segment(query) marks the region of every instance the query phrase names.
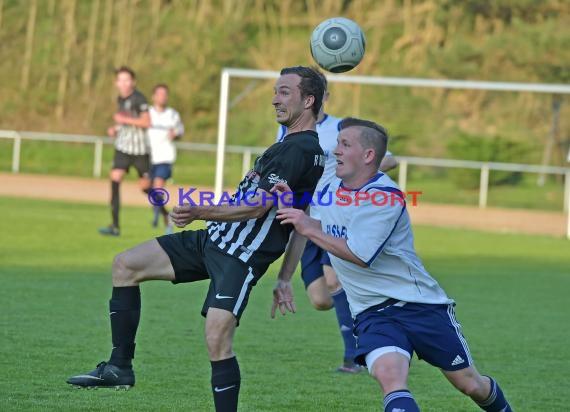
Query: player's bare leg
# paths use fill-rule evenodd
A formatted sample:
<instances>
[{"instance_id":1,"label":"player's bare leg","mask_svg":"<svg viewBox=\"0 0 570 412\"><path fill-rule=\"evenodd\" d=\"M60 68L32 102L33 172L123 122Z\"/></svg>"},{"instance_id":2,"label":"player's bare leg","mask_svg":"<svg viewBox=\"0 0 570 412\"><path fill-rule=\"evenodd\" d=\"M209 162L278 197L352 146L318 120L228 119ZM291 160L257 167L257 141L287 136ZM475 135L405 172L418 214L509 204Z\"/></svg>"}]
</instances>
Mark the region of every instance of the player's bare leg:
<instances>
[{"instance_id":1,"label":"player's bare leg","mask_svg":"<svg viewBox=\"0 0 570 412\"><path fill-rule=\"evenodd\" d=\"M237 322L233 314L226 310L210 307L206 315L205 336L212 369L211 383L215 406L217 412L233 412L237 410L238 399L240 386L240 372L238 363L232 348L233 340Z\"/></svg>"},{"instance_id":2,"label":"player's bare leg","mask_svg":"<svg viewBox=\"0 0 570 412\"><path fill-rule=\"evenodd\" d=\"M328 289L325 278L321 276L309 284L307 288L307 294L309 298L311 305L316 309L320 311L324 311L329 310L333 307L333 302Z\"/></svg>"},{"instance_id":3,"label":"player's bare leg","mask_svg":"<svg viewBox=\"0 0 570 412\"><path fill-rule=\"evenodd\" d=\"M141 305L139 283L149 280L166 280L171 281L175 279L174 270L168 256L159 244L157 240L153 239L117 255L113 261L112 272L113 289L111 299L109 303L112 339L113 347L109 361L100 363L94 371L71 377L67 382L73 385L86 388L108 387L115 388L127 388L134 385L135 379L131 364L135 350L135 338L139 323Z\"/></svg>"},{"instance_id":4,"label":"player's bare leg","mask_svg":"<svg viewBox=\"0 0 570 412\"><path fill-rule=\"evenodd\" d=\"M468 396L484 410L489 411L500 411L509 412L511 409L502 392L498 384L490 377L481 375L473 365L456 371L442 371L448 380L461 392Z\"/></svg>"},{"instance_id":5,"label":"player's bare leg","mask_svg":"<svg viewBox=\"0 0 570 412\"><path fill-rule=\"evenodd\" d=\"M419 412L419 408L408 389L407 388L407 381L409 370L409 365L410 359L402 353L394 352L388 352L382 354L374 360L370 360L367 356L367 361L372 363L369 367L370 374L374 377L381 386L384 396L384 407L385 411L400 410L404 410L407 412ZM373 356L371 352L370 356ZM382 350L383 348L377 349Z\"/></svg>"},{"instance_id":6,"label":"player's bare leg","mask_svg":"<svg viewBox=\"0 0 570 412\"><path fill-rule=\"evenodd\" d=\"M120 185L127 171L123 169L112 169L110 173L111 191L111 201L112 223L110 226L103 228L99 229L99 233L106 235L118 236L120 233L119 221L120 201Z\"/></svg>"}]
</instances>

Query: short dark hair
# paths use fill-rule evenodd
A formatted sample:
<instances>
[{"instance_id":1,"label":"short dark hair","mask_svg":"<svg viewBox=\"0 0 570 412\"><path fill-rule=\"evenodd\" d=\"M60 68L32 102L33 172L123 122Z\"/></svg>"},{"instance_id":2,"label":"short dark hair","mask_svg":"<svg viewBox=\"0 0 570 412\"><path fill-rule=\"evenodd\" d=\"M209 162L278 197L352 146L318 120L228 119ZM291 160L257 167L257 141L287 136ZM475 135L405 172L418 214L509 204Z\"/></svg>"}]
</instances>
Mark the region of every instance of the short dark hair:
<instances>
[{"instance_id":1,"label":"short dark hair","mask_svg":"<svg viewBox=\"0 0 570 412\"><path fill-rule=\"evenodd\" d=\"M378 168L386 153L388 142L388 132L383 126L371 121L349 117L342 120L339 126L339 130L343 130L350 127L357 127L361 128L360 139L362 145L364 149L373 148L377 156L376 161L376 165Z\"/></svg>"},{"instance_id":2,"label":"short dark hair","mask_svg":"<svg viewBox=\"0 0 570 412\"><path fill-rule=\"evenodd\" d=\"M156 84L153 88L153 93L154 93L159 89L165 89L168 93L169 91L169 87L164 83L158 83L160 84Z\"/></svg>"},{"instance_id":3,"label":"short dark hair","mask_svg":"<svg viewBox=\"0 0 570 412\"><path fill-rule=\"evenodd\" d=\"M312 111L315 118L316 119L321 108L325 90L325 86L321 78L322 74L320 74L313 68L302 66L297 66L293 67L283 68L280 73L281 75L292 74L298 75L301 79L299 86L302 97L313 96L314 98L314 102L312 107Z\"/></svg>"},{"instance_id":4,"label":"short dark hair","mask_svg":"<svg viewBox=\"0 0 570 412\"><path fill-rule=\"evenodd\" d=\"M121 66L115 70L115 74L116 76L120 74L121 73L128 73L134 81L135 79L136 81L136 75L134 71L134 70L127 66Z\"/></svg>"},{"instance_id":5,"label":"short dark hair","mask_svg":"<svg viewBox=\"0 0 570 412\"><path fill-rule=\"evenodd\" d=\"M319 70L317 66L312 66L312 68L315 72L316 71L320 78L323 83L325 93L328 89L328 81L324 73L320 70Z\"/></svg>"}]
</instances>

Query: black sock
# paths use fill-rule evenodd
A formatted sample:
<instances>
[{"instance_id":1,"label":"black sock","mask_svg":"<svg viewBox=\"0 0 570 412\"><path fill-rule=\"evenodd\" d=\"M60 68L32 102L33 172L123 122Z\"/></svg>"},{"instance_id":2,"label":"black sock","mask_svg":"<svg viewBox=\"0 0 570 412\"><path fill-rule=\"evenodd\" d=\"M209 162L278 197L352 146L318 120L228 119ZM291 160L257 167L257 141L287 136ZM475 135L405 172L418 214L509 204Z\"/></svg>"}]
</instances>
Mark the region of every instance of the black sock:
<instances>
[{"instance_id":1,"label":"black sock","mask_svg":"<svg viewBox=\"0 0 570 412\"><path fill-rule=\"evenodd\" d=\"M111 181L111 186L112 190L111 197L112 221L112 226L119 229L119 219L120 197L119 190L120 182Z\"/></svg>"},{"instance_id":2,"label":"black sock","mask_svg":"<svg viewBox=\"0 0 570 412\"><path fill-rule=\"evenodd\" d=\"M134 286L130 287L113 287L112 297L109 303L111 326L113 348L109 362L114 365L122 367L131 367L131 361L134 357L135 343L135 337L140 318L140 313L141 303L139 286Z\"/></svg>"},{"instance_id":3,"label":"black sock","mask_svg":"<svg viewBox=\"0 0 570 412\"><path fill-rule=\"evenodd\" d=\"M211 361L212 375L211 382L216 412L233 412L237 411L238 399L241 379L239 365L235 356L228 359L217 361Z\"/></svg>"}]
</instances>

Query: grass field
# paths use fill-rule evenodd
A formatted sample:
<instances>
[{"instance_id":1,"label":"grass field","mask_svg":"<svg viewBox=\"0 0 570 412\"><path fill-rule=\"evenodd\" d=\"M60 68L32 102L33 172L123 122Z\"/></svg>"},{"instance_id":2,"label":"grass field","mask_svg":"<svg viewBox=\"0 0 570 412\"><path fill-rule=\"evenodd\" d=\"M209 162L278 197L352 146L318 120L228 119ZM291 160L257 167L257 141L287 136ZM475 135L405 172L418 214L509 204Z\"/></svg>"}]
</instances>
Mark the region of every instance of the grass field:
<instances>
[{"instance_id":1,"label":"grass field","mask_svg":"<svg viewBox=\"0 0 570 412\"><path fill-rule=\"evenodd\" d=\"M158 282L143 285L143 316L137 340L137 386L129 392L72 390L64 382L69 375L92 369L98 361L107 359L110 347L107 302L110 295L110 263L114 253L160 233L150 228L150 211L145 208L125 208L122 238L101 238L95 229L109 220L107 207L0 198L3 221L0 237L0 299L4 306L0 318L2 338L0 346L0 411L31 410L211 411L209 364L202 338L203 321L199 312L207 284L173 286ZM568 242L555 238L489 234L458 230L417 227L416 245L427 267L458 302L457 312L480 370L498 378L517 411L568 411L570 357L567 300L570 286ZM297 314L273 320L268 317L275 272L274 266L254 291L237 334L235 348L240 361L243 379L240 401L241 411L380 411L381 399L377 386L368 375L342 376L332 372L341 359L341 344L333 313L311 310L298 278L296 284ZM423 362L414 360L409 382L423 411L475 411L479 408L453 390L440 373Z\"/></svg>"}]
</instances>

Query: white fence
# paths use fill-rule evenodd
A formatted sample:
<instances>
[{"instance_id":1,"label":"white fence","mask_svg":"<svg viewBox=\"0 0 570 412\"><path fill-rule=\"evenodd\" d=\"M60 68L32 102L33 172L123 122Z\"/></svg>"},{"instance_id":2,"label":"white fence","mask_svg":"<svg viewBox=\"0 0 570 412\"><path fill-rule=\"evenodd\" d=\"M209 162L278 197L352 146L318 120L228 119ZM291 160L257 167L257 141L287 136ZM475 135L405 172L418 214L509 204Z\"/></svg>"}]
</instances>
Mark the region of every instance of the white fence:
<instances>
[{"instance_id":1,"label":"white fence","mask_svg":"<svg viewBox=\"0 0 570 412\"><path fill-rule=\"evenodd\" d=\"M480 208L485 208L487 204L487 198L489 186L489 174L490 170L564 175L564 211L569 211L567 236L570 240L570 168L550 166L461 160L416 157L398 156L399 164L398 182L402 190L406 190L408 167L410 165L452 168L480 169L480 182L478 203ZM88 135L78 135L51 133L27 132L21 132L5 130L0 130L0 138L13 139L12 162L11 171L17 174L20 170L21 151L22 141L27 140L89 144L93 144L93 177L100 177L102 169L102 159L103 145L110 145L114 142L107 137ZM242 173L245 174L251 167L252 154L262 154L266 147L252 147L227 145L224 152L242 154ZM216 153L218 145L214 144L183 142L177 142L177 149Z\"/></svg>"}]
</instances>

